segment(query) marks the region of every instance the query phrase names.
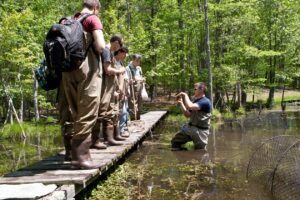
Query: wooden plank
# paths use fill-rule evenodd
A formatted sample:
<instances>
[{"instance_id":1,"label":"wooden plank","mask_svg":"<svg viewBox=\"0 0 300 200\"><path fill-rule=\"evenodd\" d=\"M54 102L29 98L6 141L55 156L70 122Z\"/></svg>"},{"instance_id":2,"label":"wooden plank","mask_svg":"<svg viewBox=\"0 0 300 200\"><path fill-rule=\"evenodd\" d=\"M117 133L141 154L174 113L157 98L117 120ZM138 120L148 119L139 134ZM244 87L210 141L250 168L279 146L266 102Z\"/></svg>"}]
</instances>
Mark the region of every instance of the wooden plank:
<instances>
[{"instance_id":1,"label":"wooden plank","mask_svg":"<svg viewBox=\"0 0 300 200\"><path fill-rule=\"evenodd\" d=\"M140 121L134 121L129 123L129 128L131 131L130 137L124 142L126 144L119 146L110 146L106 149L102 150L90 149L91 155L93 162L99 165L99 169L85 170L80 170L73 168L70 162L65 162L63 152L58 155L52 156L20 170L6 175L0 178L0 184L19 184L34 183L55 184L61 186L57 193L60 195L62 191L67 193L68 199L72 197L94 180L106 171L133 148L147 134L166 113L166 111L155 111L153 112L149 112L141 116L142 120Z\"/></svg>"},{"instance_id":2,"label":"wooden plank","mask_svg":"<svg viewBox=\"0 0 300 200\"><path fill-rule=\"evenodd\" d=\"M52 175L40 174L36 174L32 176L12 177L4 177L0 179L0 184L20 184L35 183L54 184L60 185L69 184L79 184L84 185L87 180L93 177L92 176L91 174L79 174L67 176L65 175Z\"/></svg>"},{"instance_id":3,"label":"wooden plank","mask_svg":"<svg viewBox=\"0 0 300 200\"><path fill-rule=\"evenodd\" d=\"M0 179L0 184L18 184L16 183L22 184L33 183L37 182L41 183L48 184L56 183L57 185L74 184L83 184L85 185L88 180L93 177L99 175L100 172L99 169L92 169L90 170L59 170L45 171L41 170L27 171L19 171L11 173L8 175Z\"/></svg>"}]
</instances>

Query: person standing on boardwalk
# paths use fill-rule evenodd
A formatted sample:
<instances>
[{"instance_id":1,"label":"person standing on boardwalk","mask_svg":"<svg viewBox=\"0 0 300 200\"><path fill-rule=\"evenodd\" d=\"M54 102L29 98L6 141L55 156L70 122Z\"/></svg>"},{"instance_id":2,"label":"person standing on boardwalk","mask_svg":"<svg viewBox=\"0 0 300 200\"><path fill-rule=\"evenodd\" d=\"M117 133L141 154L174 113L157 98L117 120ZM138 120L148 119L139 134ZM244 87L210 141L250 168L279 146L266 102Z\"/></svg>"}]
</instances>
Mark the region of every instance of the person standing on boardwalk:
<instances>
[{"instance_id":1,"label":"person standing on boardwalk","mask_svg":"<svg viewBox=\"0 0 300 200\"><path fill-rule=\"evenodd\" d=\"M125 72L125 68L116 69L114 66L113 57L113 52L117 51L121 48L123 44L123 40L121 34L116 34L111 37L110 42L104 49L101 55L102 59L104 72L103 77L103 83L102 87L100 104L99 108L98 119L95 126L93 127L92 134L93 142L91 148L102 149L106 148L103 143L100 143L100 125L102 121L103 127L103 132L106 134L108 143L110 145L122 145L123 143L116 140L125 140L125 138L122 138L117 135L114 135L114 126L116 121L115 98L114 94L116 89L115 84L115 79L117 74L121 74Z\"/></svg>"},{"instance_id":2,"label":"person standing on boardwalk","mask_svg":"<svg viewBox=\"0 0 300 200\"><path fill-rule=\"evenodd\" d=\"M117 94L119 98L116 99L117 103L118 115L118 120L116 124L117 131L119 131L118 135L120 135L123 137L129 137L129 133L125 128L126 125L129 117L128 116L128 100L129 92L128 77L127 70L125 70L124 74L120 74L117 76L118 78L116 82L117 86ZM127 47L126 46L122 46L118 51L114 53L114 64L117 69L119 69L124 66L125 59L129 51Z\"/></svg>"},{"instance_id":3,"label":"person standing on boardwalk","mask_svg":"<svg viewBox=\"0 0 300 200\"><path fill-rule=\"evenodd\" d=\"M131 120L140 120L140 117L142 109L142 92L143 84L145 80L142 75L142 70L140 65L141 63L141 58L142 58L140 54L133 54L132 56L132 60L129 64L128 67L131 73L131 79L132 77L130 88L130 95L129 106L130 116Z\"/></svg>"},{"instance_id":4,"label":"person standing on boardwalk","mask_svg":"<svg viewBox=\"0 0 300 200\"><path fill-rule=\"evenodd\" d=\"M83 8L80 13L78 13L73 17L77 19L84 14L91 14L82 23L84 31L84 36L85 46L87 50L87 56L79 69L62 73L62 85L63 93L60 97L60 109L62 130L66 152L65 159L70 160L72 165L79 168L88 169L97 167L92 161L89 149L91 142L91 132L97 118L100 99L100 94L102 82L101 76L102 72L102 67L100 58L100 54L105 46L104 36L102 31L103 27L98 15L101 6L99 0L83 0ZM91 45L91 49L87 47Z\"/></svg>"},{"instance_id":5,"label":"person standing on boardwalk","mask_svg":"<svg viewBox=\"0 0 300 200\"><path fill-rule=\"evenodd\" d=\"M181 108L185 116L190 118L189 123L184 125L179 132L178 131L171 141L172 150L182 150L181 145L187 143L185 142L193 141L195 149L205 149L208 142L208 139L210 124L211 113L212 109L210 101L205 95L206 87L205 83L194 83L194 96L195 100L191 101L186 92L180 92L177 96L177 101Z\"/></svg>"}]
</instances>

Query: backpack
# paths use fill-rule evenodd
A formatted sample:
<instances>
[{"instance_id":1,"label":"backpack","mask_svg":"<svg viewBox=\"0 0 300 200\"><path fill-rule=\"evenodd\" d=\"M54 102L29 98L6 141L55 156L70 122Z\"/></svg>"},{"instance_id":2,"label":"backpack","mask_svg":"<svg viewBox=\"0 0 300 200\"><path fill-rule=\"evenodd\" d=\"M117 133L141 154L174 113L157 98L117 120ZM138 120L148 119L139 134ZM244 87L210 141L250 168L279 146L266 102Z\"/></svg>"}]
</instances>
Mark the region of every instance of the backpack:
<instances>
[{"instance_id":1,"label":"backpack","mask_svg":"<svg viewBox=\"0 0 300 200\"><path fill-rule=\"evenodd\" d=\"M43 59L39 66L35 71L35 76L38 83L41 88L47 91L55 89L59 87L60 82L62 74L60 70L60 72L55 69L51 69L48 67L45 59Z\"/></svg>"},{"instance_id":2,"label":"backpack","mask_svg":"<svg viewBox=\"0 0 300 200\"><path fill-rule=\"evenodd\" d=\"M84 32L83 28L82 23L84 19L93 14L83 14L76 20L70 17L67 17L60 19L59 23L53 25L48 32L43 47L45 57L41 64L35 71L35 75L41 88L47 91L55 89L59 86L62 75L62 72L66 72L78 69L86 58L88 50L91 47L91 43L87 49L84 48Z\"/></svg>"}]
</instances>

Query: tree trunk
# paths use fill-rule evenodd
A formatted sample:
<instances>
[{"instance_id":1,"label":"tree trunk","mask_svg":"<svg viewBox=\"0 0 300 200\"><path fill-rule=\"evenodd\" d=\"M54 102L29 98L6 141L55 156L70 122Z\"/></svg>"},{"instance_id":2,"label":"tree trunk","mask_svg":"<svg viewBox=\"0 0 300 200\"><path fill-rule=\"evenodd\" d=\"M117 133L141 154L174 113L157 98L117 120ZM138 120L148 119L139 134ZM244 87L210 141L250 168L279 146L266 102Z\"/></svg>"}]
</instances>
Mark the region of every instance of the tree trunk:
<instances>
[{"instance_id":1,"label":"tree trunk","mask_svg":"<svg viewBox=\"0 0 300 200\"><path fill-rule=\"evenodd\" d=\"M274 83L275 85L275 63L272 62L272 58L270 58L270 65L269 82L269 94L267 102L267 108L272 108L274 105L274 100L275 88Z\"/></svg>"},{"instance_id":2,"label":"tree trunk","mask_svg":"<svg viewBox=\"0 0 300 200\"><path fill-rule=\"evenodd\" d=\"M238 99L237 104L237 108L240 108L242 105L241 100L241 98L242 100L241 95L242 97L241 92L242 94L241 89L241 85L239 81L236 83L236 87L237 101Z\"/></svg>"},{"instance_id":3,"label":"tree trunk","mask_svg":"<svg viewBox=\"0 0 300 200\"><path fill-rule=\"evenodd\" d=\"M157 96L157 77L158 76L154 75L152 77L152 83L149 88L149 90L151 101ZM157 2L153 0L151 6L151 19L155 19L154 18L156 14L155 5L157 5ZM151 64L153 70L154 68L155 70L156 64L157 55L155 54L153 56L152 54L150 60ZM150 48L153 53L152 49L155 49L156 47L156 42L154 34L153 36L152 34L151 39Z\"/></svg>"},{"instance_id":4,"label":"tree trunk","mask_svg":"<svg viewBox=\"0 0 300 200\"><path fill-rule=\"evenodd\" d=\"M178 26L179 38L180 40L178 48L178 52L180 52L179 57L179 62L180 68L183 72L181 78L180 77L181 83L181 91L185 91L186 89L186 82L185 78L186 76L186 72L184 60L184 39L185 41L184 32L184 23L182 14L183 12L183 6L182 8L183 2L185 0L177 0L178 4L179 14L180 12L180 17L178 21Z\"/></svg>"},{"instance_id":5,"label":"tree trunk","mask_svg":"<svg viewBox=\"0 0 300 200\"><path fill-rule=\"evenodd\" d=\"M270 87L268 100L267 102L267 106L268 108L272 108L274 106L274 102L275 86L275 79L276 71L275 73L276 63L276 57L270 57L269 62L270 67L269 78L269 83ZM276 34L275 32L274 38L275 42L275 46L274 50L276 51L277 50L276 39ZM272 49L272 45L271 38L270 36L269 43L269 48Z\"/></svg>"},{"instance_id":6,"label":"tree trunk","mask_svg":"<svg viewBox=\"0 0 300 200\"><path fill-rule=\"evenodd\" d=\"M246 105L247 101L247 93L246 92L242 90L241 93L241 103L242 105Z\"/></svg>"},{"instance_id":7,"label":"tree trunk","mask_svg":"<svg viewBox=\"0 0 300 200\"><path fill-rule=\"evenodd\" d=\"M223 55L222 40L221 38L222 34L222 25L221 27L222 17L221 12L217 10L216 12L215 10L216 21L220 23L217 23L217 26L215 30L215 43L214 47L215 51L214 63L214 67L219 68L221 67L222 53ZM220 0L216 0L216 4L220 4Z\"/></svg>"},{"instance_id":8,"label":"tree trunk","mask_svg":"<svg viewBox=\"0 0 300 200\"><path fill-rule=\"evenodd\" d=\"M213 82L212 77L211 60L210 44L209 33L209 28L208 11L208 0L204 0L204 5L205 21L206 39L206 45L207 55L207 59L208 77L208 97L211 101L212 106L213 108Z\"/></svg>"},{"instance_id":9,"label":"tree trunk","mask_svg":"<svg viewBox=\"0 0 300 200\"><path fill-rule=\"evenodd\" d=\"M38 84L34 74L34 70L33 73L33 100L34 108L35 120L39 121L38 120L40 119L38 107Z\"/></svg>"},{"instance_id":10,"label":"tree trunk","mask_svg":"<svg viewBox=\"0 0 300 200\"><path fill-rule=\"evenodd\" d=\"M126 0L127 10L127 31L130 31L131 27L131 18L130 5L129 0Z\"/></svg>"},{"instance_id":11,"label":"tree trunk","mask_svg":"<svg viewBox=\"0 0 300 200\"><path fill-rule=\"evenodd\" d=\"M284 98L285 94L286 84L285 86L286 78L283 84L282 96L281 101L281 106L283 113L286 109L286 103L284 102Z\"/></svg>"},{"instance_id":12,"label":"tree trunk","mask_svg":"<svg viewBox=\"0 0 300 200\"><path fill-rule=\"evenodd\" d=\"M20 73L18 75L19 86L20 100L20 104L19 115L19 119L21 123L23 122L24 106L24 99L23 90L23 86L21 78L22 71L20 69Z\"/></svg>"}]
</instances>

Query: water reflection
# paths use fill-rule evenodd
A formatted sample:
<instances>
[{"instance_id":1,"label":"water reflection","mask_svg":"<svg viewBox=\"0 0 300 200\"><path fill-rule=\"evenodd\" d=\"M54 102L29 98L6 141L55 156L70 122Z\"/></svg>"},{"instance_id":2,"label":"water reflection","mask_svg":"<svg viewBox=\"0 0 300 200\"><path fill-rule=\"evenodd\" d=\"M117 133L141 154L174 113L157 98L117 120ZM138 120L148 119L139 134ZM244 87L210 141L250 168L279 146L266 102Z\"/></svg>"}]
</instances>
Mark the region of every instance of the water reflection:
<instances>
[{"instance_id":1,"label":"water reflection","mask_svg":"<svg viewBox=\"0 0 300 200\"><path fill-rule=\"evenodd\" d=\"M1 143L0 148L0 175L2 176L8 173L25 167L45 158L49 157L56 154L62 150L62 139L59 131L58 126L52 125L50 129L50 127L42 126L43 132L38 128L34 126L30 126L31 130L27 132L27 137L23 140L20 136L11 134L8 138L1 138L0 143Z\"/></svg>"},{"instance_id":2,"label":"water reflection","mask_svg":"<svg viewBox=\"0 0 300 200\"><path fill-rule=\"evenodd\" d=\"M250 156L256 146L264 140L277 135L298 135L300 126L300 116L299 112L292 112L285 115L281 113L249 114L246 118L242 118L234 120L229 120L211 128L211 134L209 138L208 153L202 150L196 151L177 151L175 152L170 150L170 140L183 123L182 118L168 117L164 125L155 130L151 138L146 139L137 152L133 153L124 164L131 166L122 173L127 174L125 180L127 184L123 185L127 192L122 194L125 199L199 199L226 200L230 199L265 200L271 200L270 192L263 185L258 182L254 184L250 183L246 180L246 171ZM93 198L108 199L117 199L118 195L107 195L113 192L108 188L113 184L117 184L115 180L109 180L110 186L106 185L100 186L102 195L97 196L97 189ZM115 175L121 177L121 173Z\"/></svg>"}]
</instances>

